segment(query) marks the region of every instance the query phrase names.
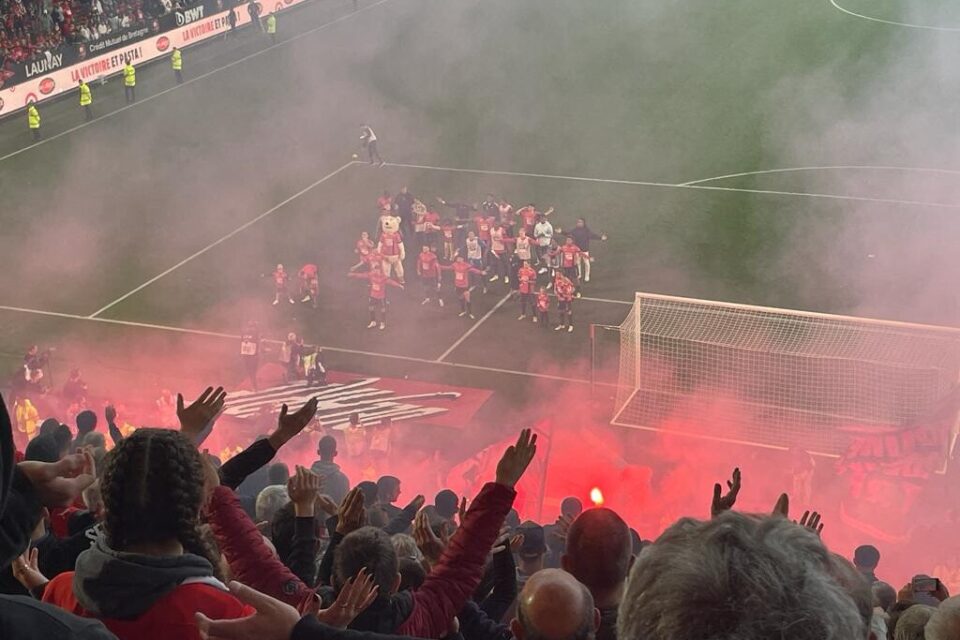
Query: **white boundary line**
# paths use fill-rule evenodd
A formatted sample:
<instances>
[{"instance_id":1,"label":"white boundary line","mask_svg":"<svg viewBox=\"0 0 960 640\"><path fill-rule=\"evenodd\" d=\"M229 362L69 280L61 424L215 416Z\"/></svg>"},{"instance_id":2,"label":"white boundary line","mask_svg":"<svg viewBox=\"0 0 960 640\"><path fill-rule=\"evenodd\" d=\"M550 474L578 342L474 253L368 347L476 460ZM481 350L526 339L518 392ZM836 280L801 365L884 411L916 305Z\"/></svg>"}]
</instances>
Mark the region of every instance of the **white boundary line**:
<instances>
[{"instance_id":1,"label":"white boundary line","mask_svg":"<svg viewBox=\"0 0 960 640\"><path fill-rule=\"evenodd\" d=\"M733 178L758 175L765 175L796 172L846 170L866 170L923 173L931 173L955 176L960 175L960 170L914 167L864 165L836 165L832 166L821 166L795 167L743 172L700 179L682 183L677 186L686 187L716 181Z\"/></svg>"},{"instance_id":2,"label":"white boundary line","mask_svg":"<svg viewBox=\"0 0 960 640\"><path fill-rule=\"evenodd\" d=\"M391 167L473 174L539 178L544 179L561 180L648 187L750 193L754 194L799 197L913 206L953 210L960 209L960 203L945 203L845 195L808 192L796 192L765 189L753 189L693 184L681 184L645 181L611 179L504 171L475 169L468 169L387 162L386 166Z\"/></svg>"},{"instance_id":3,"label":"white boundary line","mask_svg":"<svg viewBox=\"0 0 960 640\"><path fill-rule=\"evenodd\" d=\"M0 157L0 162L79 130L117 114L165 95L171 92L199 81L222 71L243 63L258 56L296 41L384 4L390 0L378 0L374 3L320 25L314 28L281 41L238 59L197 76L192 77L181 83L145 97L131 104L123 106L107 113L63 131L45 138Z\"/></svg>"},{"instance_id":4,"label":"white boundary line","mask_svg":"<svg viewBox=\"0 0 960 640\"><path fill-rule=\"evenodd\" d=\"M264 212L211 243L130 291L102 307L87 317L91 319L97 318L101 314L160 279L229 239L263 219L271 215L289 203L357 163L357 161L350 161L334 171L326 175Z\"/></svg>"},{"instance_id":5,"label":"white boundary line","mask_svg":"<svg viewBox=\"0 0 960 640\"><path fill-rule=\"evenodd\" d=\"M0 311L5 311L120 326L164 331L176 333L236 340L240 339L239 335L203 330L140 322L48 311L12 306L0 305ZM337 347L320 346L323 350L331 352L399 360L424 364L521 376L546 379L579 384L591 384L589 379L575 378L477 365L445 362L430 359ZM593 383L602 386L615 386L604 383Z\"/></svg>"},{"instance_id":6,"label":"white boundary line","mask_svg":"<svg viewBox=\"0 0 960 640\"><path fill-rule=\"evenodd\" d=\"M475 331L495 312L506 303L513 293L509 291L505 296L475 323L441 355L434 362L441 363Z\"/></svg>"},{"instance_id":7,"label":"white boundary line","mask_svg":"<svg viewBox=\"0 0 960 640\"><path fill-rule=\"evenodd\" d=\"M888 20L878 18L857 13L843 7L839 4L837 0L829 0L833 7L848 15L867 20L888 25L919 29L946 32L960 32L960 27L948 27L914 24Z\"/></svg>"}]
</instances>

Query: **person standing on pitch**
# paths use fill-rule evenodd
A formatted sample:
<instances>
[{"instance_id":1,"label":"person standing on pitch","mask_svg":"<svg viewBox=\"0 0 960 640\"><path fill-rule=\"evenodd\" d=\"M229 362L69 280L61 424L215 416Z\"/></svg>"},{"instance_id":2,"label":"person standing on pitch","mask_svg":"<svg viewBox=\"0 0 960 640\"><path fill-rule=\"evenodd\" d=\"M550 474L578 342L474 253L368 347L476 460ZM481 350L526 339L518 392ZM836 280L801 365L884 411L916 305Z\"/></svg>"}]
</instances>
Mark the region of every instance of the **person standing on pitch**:
<instances>
[{"instance_id":1,"label":"person standing on pitch","mask_svg":"<svg viewBox=\"0 0 960 640\"><path fill-rule=\"evenodd\" d=\"M370 164L373 165L379 163L380 167L385 164L380 155L377 148L377 136L370 126L361 123L361 135L360 137L362 146L366 148L368 155Z\"/></svg>"},{"instance_id":2,"label":"person standing on pitch","mask_svg":"<svg viewBox=\"0 0 960 640\"><path fill-rule=\"evenodd\" d=\"M35 103L30 103L27 108L28 121L28 125L31 131L34 141L38 141L41 139L40 126L40 115Z\"/></svg>"},{"instance_id":3,"label":"person standing on pitch","mask_svg":"<svg viewBox=\"0 0 960 640\"><path fill-rule=\"evenodd\" d=\"M79 104L84 109L85 115L85 120L88 122L93 119L92 106L92 95L91 90L83 78L78 79L79 97Z\"/></svg>"},{"instance_id":4,"label":"person standing on pitch","mask_svg":"<svg viewBox=\"0 0 960 640\"><path fill-rule=\"evenodd\" d=\"M227 18L229 29L224 35L224 40L228 39L230 35L235 35L237 26L237 15L234 7L231 7L228 14Z\"/></svg>"},{"instance_id":5,"label":"person standing on pitch","mask_svg":"<svg viewBox=\"0 0 960 640\"><path fill-rule=\"evenodd\" d=\"M277 23L276 12L272 12L274 13L269 14L266 20L266 32L269 36L272 44L276 44L276 35Z\"/></svg>"},{"instance_id":6,"label":"person standing on pitch","mask_svg":"<svg viewBox=\"0 0 960 640\"><path fill-rule=\"evenodd\" d=\"M179 85L183 83L182 68L182 53L177 47L173 47L171 55L171 65L175 75L176 81Z\"/></svg>"},{"instance_id":7,"label":"person standing on pitch","mask_svg":"<svg viewBox=\"0 0 960 640\"><path fill-rule=\"evenodd\" d=\"M126 104L132 104L135 100L136 71L130 58L127 58L123 70Z\"/></svg>"}]
</instances>

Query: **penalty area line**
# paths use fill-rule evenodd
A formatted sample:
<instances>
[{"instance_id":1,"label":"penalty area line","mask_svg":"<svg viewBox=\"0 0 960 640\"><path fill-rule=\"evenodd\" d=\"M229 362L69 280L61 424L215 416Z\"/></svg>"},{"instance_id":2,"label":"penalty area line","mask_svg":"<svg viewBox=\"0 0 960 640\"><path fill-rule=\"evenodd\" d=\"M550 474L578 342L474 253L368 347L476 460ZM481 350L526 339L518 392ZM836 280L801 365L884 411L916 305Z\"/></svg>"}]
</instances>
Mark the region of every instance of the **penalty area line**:
<instances>
[{"instance_id":1,"label":"penalty area line","mask_svg":"<svg viewBox=\"0 0 960 640\"><path fill-rule=\"evenodd\" d=\"M10 312L127 327L163 331L182 334L233 340L240 340L240 335L212 331L141 322L99 317L95 317L4 305L0 305L0 311ZM589 379L569 377L461 363L455 363L416 357L321 345L322 350L329 352L397 360L422 364L513 375L587 385L592 383ZM612 384L596 382L595 386L617 386ZM280 345L280 340L265 340Z\"/></svg>"},{"instance_id":2,"label":"penalty area line","mask_svg":"<svg viewBox=\"0 0 960 640\"><path fill-rule=\"evenodd\" d=\"M209 244L130 291L102 307L87 317L90 319L95 319L106 311L157 281L250 227L279 210L283 207L357 163L359 161L350 161L334 171L317 180L286 199Z\"/></svg>"}]
</instances>

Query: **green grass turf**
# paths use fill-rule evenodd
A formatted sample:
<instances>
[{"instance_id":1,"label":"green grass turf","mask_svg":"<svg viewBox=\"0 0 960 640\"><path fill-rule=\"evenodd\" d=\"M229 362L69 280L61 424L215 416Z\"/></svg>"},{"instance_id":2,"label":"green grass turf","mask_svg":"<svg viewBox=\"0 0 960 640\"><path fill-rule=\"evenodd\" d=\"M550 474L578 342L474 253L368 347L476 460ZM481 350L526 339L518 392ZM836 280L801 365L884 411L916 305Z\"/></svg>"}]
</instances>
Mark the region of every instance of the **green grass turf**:
<instances>
[{"instance_id":1,"label":"green grass turf","mask_svg":"<svg viewBox=\"0 0 960 640\"><path fill-rule=\"evenodd\" d=\"M363 119L375 125L387 160L414 164L657 182L667 185L724 174L788 166L843 164L898 164L898 149L876 154L794 146L796 139L829 139L833 121L854 121L876 98L877 82L915 34L846 16L824 0L799 3L742 0L734 3L547 0L392 1L0 162L2 304L87 316L348 162ZM557 207L556 219L567 225L582 214L611 240L593 250L598 260L586 296L629 301L636 290L913 321L958 324L957 296L943 268L955 253L956 210L915 205L410 169L353 166L102 314L107 318L235 333L246 318L260 317L274 338L296 329L324 345L435 360L472 326L452 310L421 309L419 287L392 293L390 332L367 332L364 288L344 278L359 230L373 228L376 195L407 184L418 197L479 201L486 192ZM511 300L451 354L451 362L586 378L589 322L619 324L628 305L576 301L578 330L571 336L550 335L519 323ZM746 176L708 183L712 186L830 193L918 201L952 183L951 176L933 176L917 189L873 172ZM64 343L76 338L123 344L143 339L137 329L3 313L0 348L12 363L27 342ZM282 261L293 271L309 259L322 264L322 310L271 308L271 284L260 276ZM493 372L445 369L403 361L374 361L342 354L340 364L502 389L520 403L524 389ZM259 50L264 44L249 33L238 42L217 42L185 53L187 79ZM348 13L348 1L319 0L281 19L281 40ZM42 107L46 136L79 124L83 117L72 98ZM29 144L24 116L0 122L0 156ZM166 64L138 72L141 100L174 85ZM94 88L98 114L121 106L120 83ZM503 297L502 284L474 303L479 318ZM823 68L830 68L830 100L814 91ZM911 96L898 96L890 109L909 109ZM813 119L809 111L823 102L830 108ZM217 356L229 362L231 346ZM897 16L895 1L883 6Z\"/></svg>"}]
</instances>

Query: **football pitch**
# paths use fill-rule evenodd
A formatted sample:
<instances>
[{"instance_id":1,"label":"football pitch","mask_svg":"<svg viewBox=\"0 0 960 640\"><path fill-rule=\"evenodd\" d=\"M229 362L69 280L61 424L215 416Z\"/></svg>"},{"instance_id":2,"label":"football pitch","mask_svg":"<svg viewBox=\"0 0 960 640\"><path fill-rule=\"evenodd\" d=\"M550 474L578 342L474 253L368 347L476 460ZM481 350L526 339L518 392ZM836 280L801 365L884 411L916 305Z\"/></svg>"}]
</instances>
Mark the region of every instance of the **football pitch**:
<instances>
[{"instance_id":1,"label":"football pitch","mask_svg":"<svg viewBox=\"0 0 960 640\"><path fill-rule=\"evenodd\" d=\"M58 346L65 366L83 362L88 375L152 385L216 375L229 385L240 378L235 337L248 319L259 319L268 338L281 339L291 330L324 347L328 368L430 380L494 389L517 406L543 382L586 383L590 376L590 324L619 325L637 291L952 326L960 324L957 288L960 191L950 152L956 131L954 110L935 106L957 101L960 79L937 64L960 48L960 12L943 0L919 16L910 2L740 0L726 3L550 0L383 0L371 2L316 0L281 17L277 46L252 33L184 52L187 83L178 87L166 62L138 70L138 103L124 108L119 80L93 86L97 120L85 125L73 96L42 107L44 142L31 145L24 115L0 122L0 256L0 346L5 370L14 370L29 343ZM593 247L593 278L574 305L576 330L560 334L518 319L518 304L501 282L474 296L474 319L459 317L448 282L447 307L425 306L415 276L405 291L391 290L388 330L367 330L366 288L346 276L360 231L374 231L377 196L403 186L421 199L478 202L489 192L514 203L556 207L553 224L569 228L579 216L610 239ZM284 302L274 308L270 273L278 262L294 272L309 261L321 266L319 309ZM194 355L191 371L128 371L122 364L133 352ZM352 159L362 121L375 126L387 165L378 169Z\"/></svg>"}]
</instances>

